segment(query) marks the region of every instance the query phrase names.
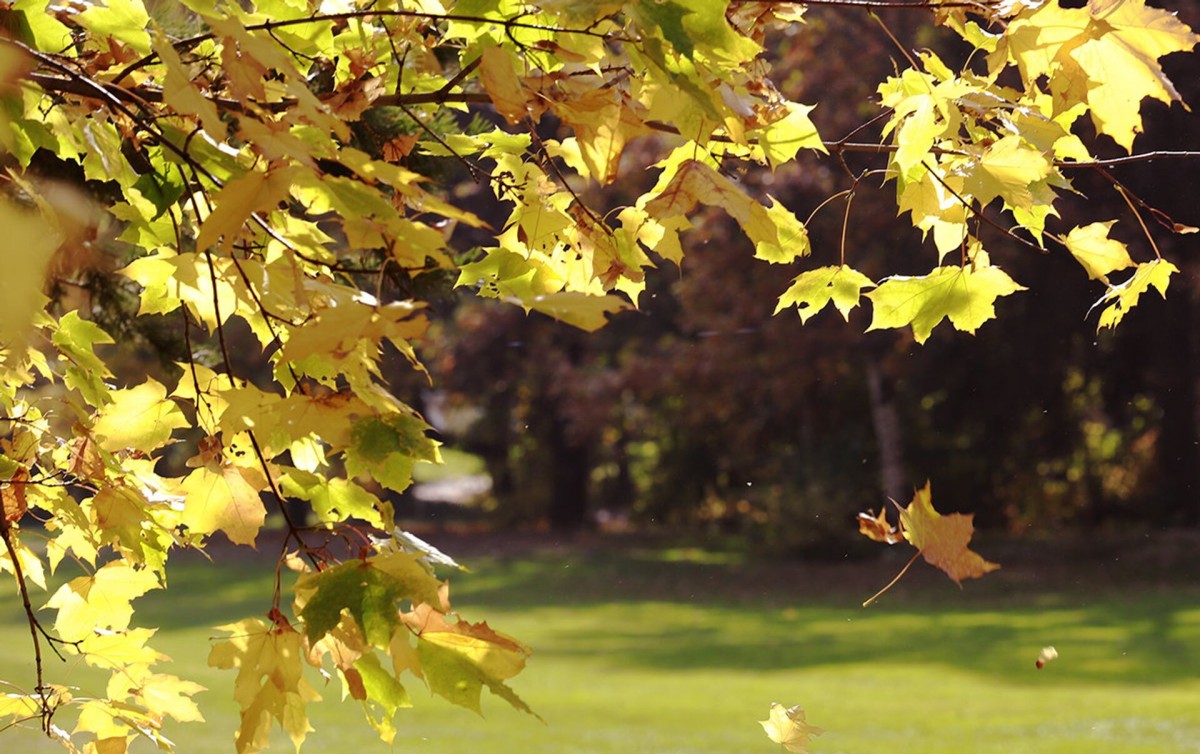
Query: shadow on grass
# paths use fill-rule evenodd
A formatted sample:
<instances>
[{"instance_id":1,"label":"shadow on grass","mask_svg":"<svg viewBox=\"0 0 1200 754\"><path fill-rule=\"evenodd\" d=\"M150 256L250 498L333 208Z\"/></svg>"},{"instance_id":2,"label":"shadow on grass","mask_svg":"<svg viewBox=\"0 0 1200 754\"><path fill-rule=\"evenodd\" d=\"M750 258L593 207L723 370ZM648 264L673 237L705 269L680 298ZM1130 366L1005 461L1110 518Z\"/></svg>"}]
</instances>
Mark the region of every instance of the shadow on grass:
<instances>
[{"instance_id":1,"label":"shadow on grass","mask_svg":"<svg viewBox=\"0 0 1200 754\"><path fill-rule=\"evenodd\" d=\"M458 603L476 611L561 610L562 629L551 628L551 651L593 658L601 650L616 663L665 669L736 668L763 673L828 665L877 663L948 666L1015 683L1132 683L1157 686L1195 678L1200 661L1200 586L1177 572L1170 583L1090 563L1042 574L1037 566L1009 568L959 588L928 566L911 573L872 607L863 608L860 603L899 570L903 562L790 565L715 564L663 558L661 551L627 553L561 554L487 562L478 569L480 575L455 578ZM1039 673L1033 663L1045 645L1056 645L1063 658Z\"/></svg>"},{"instance_id":2,"label":"shadow on grass","mask_svg":"<svg viewBox=\"0 0 1200 754\"><path fill-rule=\"evenodd\" d=\"M1008 567L960 590L930 567L917 568L875 605L864 609L860 603L899 570L904 561L767 565L697 550L663 548L590 550L565 547L549 552L469 559L474 572L451 575L453 601L472 620L487 619L502 631L506 622L534 624L537 636L520 636L534 643L536 652L625 666L677 671L715 669L772 672L836 665L900 664L949 667L1016 684L1118 683L1167 684L1195 678L1200 656L1200 587L1188 583L1118 582L1110 572L1088 565L1047 574L1034 567ZM274 566L269 556L246 553L217 565L187 553L172 563L169 589L150 593L137 601L136 625L161 627L164 631L215 626L266 613L271 606ZM1033 666L1040 648L1054 644L1062 657L1040 673ZM6 599L0 603L0 623L22 622L18 604Z\"/></svg>"}]
</instances>

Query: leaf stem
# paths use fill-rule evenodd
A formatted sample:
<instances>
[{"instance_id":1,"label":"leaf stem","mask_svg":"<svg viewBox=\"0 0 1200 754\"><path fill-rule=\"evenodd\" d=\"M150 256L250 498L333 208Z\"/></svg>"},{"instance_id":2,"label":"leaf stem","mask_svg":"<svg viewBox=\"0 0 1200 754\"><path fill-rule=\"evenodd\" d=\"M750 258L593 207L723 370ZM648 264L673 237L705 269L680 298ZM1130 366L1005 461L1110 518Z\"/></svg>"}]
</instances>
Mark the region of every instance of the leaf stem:
<instances>
[{"instance_id":1,"label":"leaf stem","mask_svg":"<svg viewBox=\"0 0 1200 754\"><path fill-rule=\"evenodd\" d=\"M899 581L899 580L907 571L922 553L924 551L918 550L908 562L894 578L889 583L870 598L863 603L864 608L869 606Z\"/></svg>"}]
</instances>

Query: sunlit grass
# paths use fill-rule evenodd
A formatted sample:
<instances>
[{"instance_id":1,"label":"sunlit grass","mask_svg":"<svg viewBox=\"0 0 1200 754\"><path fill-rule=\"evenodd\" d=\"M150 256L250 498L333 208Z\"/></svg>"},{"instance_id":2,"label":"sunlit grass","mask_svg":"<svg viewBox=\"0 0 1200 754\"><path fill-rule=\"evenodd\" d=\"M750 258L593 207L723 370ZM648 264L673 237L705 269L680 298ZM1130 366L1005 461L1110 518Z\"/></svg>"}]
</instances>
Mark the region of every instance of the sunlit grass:
<instances>
[{"instance_id":1,"label":"sunlit grass","mask_svg":"<svg viewBox=\"0 0 1200 754\"><path fill-rule=\"evenodd\" d=\"M464 558L475 570L451 579L456 606L471 620L481 620L534 646L535 654L513 688L547 720L545 725L485 694L485 720L435 699L409 678L416 707L397 716L400 734L392 747L379 743L353 703L341 703L338 683L319 688L327 702L313 706L310 750L321 752L677 752L777 752L755 721L765 718L771 701L805 707L809 722L828 730L813 746L813 752L859 754L964 752L1058 754L1195 753L1200 741L1200 589L1185 584L1123 591L1091 581L1086 572L1046 587L1002 570L961 590L933 574L917 575L868 610L860 602L873 591L863 578L884 583L892 576L886 564L776 568L723 563L724 558L690 550L647 549L593 554L560 547L553 552L501 559ZM269 605L270 567L251 563L219 568L196 561L174 570L170 592L143 597L140 621L164 626L154 645L175 658L175 671L211 688L202 698L209 724L173 727L181 753L230 751L237 710L230 700L232 675L205 667L210 626L264 612ZM0 601L0 678L29 683L28 637L15 600ZM54 752L33 733L0 736L2 751ZM1033 666L1039 650L1052 643L1062 656L1039 672ZM86 674L68 667L67 683L82 683ZM278 750L291 750L281 735Z\"/></svg>"}]
</instances>

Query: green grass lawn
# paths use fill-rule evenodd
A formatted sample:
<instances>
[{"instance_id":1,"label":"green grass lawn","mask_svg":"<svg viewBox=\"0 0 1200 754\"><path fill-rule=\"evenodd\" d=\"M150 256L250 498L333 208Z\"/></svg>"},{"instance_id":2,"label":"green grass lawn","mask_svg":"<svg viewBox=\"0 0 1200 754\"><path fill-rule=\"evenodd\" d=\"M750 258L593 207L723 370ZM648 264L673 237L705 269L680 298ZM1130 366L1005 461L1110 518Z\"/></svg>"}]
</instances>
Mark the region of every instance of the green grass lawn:
<instances>
[{"instance_id":1,"label":"green grass lawn","mask_svg":"<svg viewBox=\"0 0 1200 754\"><path fill-rule=\"evenodd\" d=\"M1200 752L1200 585L1188 574L1141 577L1113 563L1077 565L1073 568L1011 565L961 590L923 564L870 609L860 603L891 577L903 562L753 565L691 549L636 548L563 547L516 555L463 557L474 572L452 576L453 598L465 618L481 620L534 646L534 657L512 686L546 721L545 725L485 694L483 719L436 699L410 681L416 707L398 714L399 735L392 747L379 743L353 703L340 703L337 683L319 688L327 700L310 710L314 728L306 748L313 752L544 753L589 752L778 753L757 724L773 701L805 707L809 722L828 730L812 746L813 753L878 754L960 752L1117 754ZM229 674L205 667L210 626L263 612L269 604L269 566L216 567L192 559L173 570L171 590L141 599L140 622L163 627L154 646L176 658L175 672L211 688L201 698L209 723L170 730L183 753L230 752L236 720ZM0 603L0 677L29 684L28 636L15 600L5 597ZM59 750L30 731L0 733L0 752L47 752ZM1055 645L1061 657L1040 672L1033 667L1039 649ZM53 662L60 681L83 684L87 674ZM284 736L278 736L278 751L292 750Z\"/></svg>"}]
</instances>

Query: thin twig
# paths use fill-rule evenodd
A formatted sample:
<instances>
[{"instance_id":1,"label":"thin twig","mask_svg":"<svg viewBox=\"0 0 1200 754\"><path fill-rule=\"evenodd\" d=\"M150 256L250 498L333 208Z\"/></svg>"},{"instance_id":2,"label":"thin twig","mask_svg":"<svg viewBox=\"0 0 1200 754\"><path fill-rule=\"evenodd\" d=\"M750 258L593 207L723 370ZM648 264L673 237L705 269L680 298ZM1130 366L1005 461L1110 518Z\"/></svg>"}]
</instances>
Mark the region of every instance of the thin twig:
<instances>
[{"instance_id":1,"label":"thin twig","mask_svg":"<svg viewBox=\"0 0 1200 754\"><path fill-rule=\"evenodd\" d=\"M53 711L50 707L44 683L43 660L39 632L45 633L34 613L20 559L12 541L11 526L4 516L0 514L0 536L3 540L8 553L20 594L34 649L36 689L41 701L41 714L43 731L49 733Z\"/></svg>"},{"instance_id":2,"label":"thin twig","mask_svg":"<svg viewBox=\"0 0 1200 754\"><path fill-rule=\"evenodd\" d=\"M1049 254L1046 249L1032 242L1017 235L1010 229L1004 227L987 216L981 208L977 208L946 183L940 175L926 163L921 163L938 183L956 198L968 212L1015 241L1042 254Z\"/></svg>"}]
</instances>

